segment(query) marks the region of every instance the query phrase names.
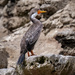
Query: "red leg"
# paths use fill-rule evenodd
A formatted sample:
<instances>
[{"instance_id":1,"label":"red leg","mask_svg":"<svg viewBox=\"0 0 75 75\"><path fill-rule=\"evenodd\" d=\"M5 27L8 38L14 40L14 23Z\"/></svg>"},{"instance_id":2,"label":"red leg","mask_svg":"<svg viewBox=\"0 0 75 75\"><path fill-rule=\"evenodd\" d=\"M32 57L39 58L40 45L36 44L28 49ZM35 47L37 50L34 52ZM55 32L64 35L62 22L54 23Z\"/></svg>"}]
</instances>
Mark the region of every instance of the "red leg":
<instances>
[{"instance_id":1,"label":"red leg","mask_svg":"<svg viewBox=\"0 0 75 75\"><path fill-rule=\"evenodd\" d=\"M28 51L28 53L28 58L30 55Z\"/></svg>"},{"instance_id":2,"label":"red leg","mask_svg":"<svg viewBox=\"0 0 75 75\"><path fill-rule=\"evenodd\" d=\"M31 51L31 55L35 55L32 50Z\"/></svg>"}]
</instances>

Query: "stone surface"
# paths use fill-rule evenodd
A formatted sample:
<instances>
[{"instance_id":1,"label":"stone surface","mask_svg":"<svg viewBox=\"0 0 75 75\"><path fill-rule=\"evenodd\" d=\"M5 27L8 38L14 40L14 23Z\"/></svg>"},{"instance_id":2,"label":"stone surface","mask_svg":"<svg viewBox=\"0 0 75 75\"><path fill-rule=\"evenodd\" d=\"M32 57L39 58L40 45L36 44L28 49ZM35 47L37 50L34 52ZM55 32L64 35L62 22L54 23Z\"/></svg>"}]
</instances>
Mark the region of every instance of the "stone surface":
<instances>
[{"instance_id":1,"label":"stone surface","mask_svg":"<svg viewBox=\"0 0 75 75\"><path fill-rule=\"evenodd\" d=\"M46 18L43 23L44 25L41 35L38 41L35 46L34 51L34 52L36 55L43 54L53 53L56 54L60 54L60 53L65 55L74 55L74 48L71 48L70 50L70 47L68 52L68 47L66 50L63 48L62 47L62 43L55 39L57 38L54 37L58 36L59 32L61 32L60 34L66 31L67 34L67 30L70 31L72 31L71 34L68 33L68 35L70 35L73 33L72 28L74 28L75 23L74 20L75 22L74 17L74 5L75 7L74 3L70 2L66 7L56 12L54 15L50 16L50 19L49 17L47 21ZM7 51L9 54L10 58L8 60L9 65L7 66L13 66L11 65L15 66L18 58L19 57L20 47L20 43L21 39L27 30L31 25L32 24L31 22L24 24L25 22L23 21L26 21L22 19L29 16L26 14L29 12L32 7L29 6L32 4L33 6L33 3L34 3L34 7L35 6L36 0L34 2L32 3L32 1L31 4L30 3L29 5L30 1L32 0L29 0L28 2L27 4L24 0L24 2L19 1L16 5L15 7L18 7L14 9L18 9L15 11L19 11L18 12L16 15L14 12L13 18L11 15L9 18L4 16L3 19L7 21L7 24L4 22L9 30L11 30L13 33L5 37L4 36L1 43L5 46ZM45 4L41 3L41 9L47 9L48 13L50 12L50 10L53 11L53 9L56 10L58 8L55 8L55 6ZM65 51L67 50L66 54L64 54L66 53L61 51ZM49 10L49 12L48 9L48 8L53 8ZM20 23L24 22L23 25ZM27 7L26 3L27 5L28 3L29 4ZM66 34L62 34L62 36L64 35ZM39 1L36 2L39 3ZM43 17L45 16L44 14ZM19 26L21 25L22 27ZM26 56L27 58L27 53ZM25 17L24 16L25 13ZM70 37L72 36L68 36ZM72 43L71 41L70 43ZM8 17L8 14L7 15ZM45 35L46 34L48 35ZM73 36L74 38L74 35Z\"/></svg>"},{"instance_id":2,"label":"stone surface","mask_svg":"<svg viewBox=\"0 0 75 75\"><path fill-rule=\"evenodd\" d=\"M0 68L7 68L8 64L8 59L7 61L8 55L8 54L6 50L3 45L0 44Z\"/></svg>"},{"instance_id":3,"label":"stone surface","mask_svg":"<svg viewBox=\"0 0 75 75\"><path fill-rule=\"evenodd\" d=\"M75 44L74 42L75 40L75 34L74 36L75 30L75 24L74 20L75 20L73 11L74 13L75 11L74 6L75 8L75 3L71 2L65 7L65 8L58 11L46 21L42 23L47 27L44 27L44 32L47 36L47 33L50 37L51 36L50 32L53 30L55 31L52 33L54 38L60 43L61 43L61 48L63 48L62 52L61 50L59 54L70 55L75 56L75 46L74 48ZM55 32L56 30L56 34Z\"/></svg>"},{"instance_id":4,"label":"stone surface","mask_svg":"<svg viewBox=\"0 0 75 75\"><path fill-rule=\"evenodd\" d=\"M1 38L8 34L8 30L2 26L0 26L0 38Z\"/></svg>"},{"instance_id":5,"label":"stone surface","mask_svg":"<svg viewBox=\"0 0 75 75\"><path fill-rule=\"evenodd\" d=\"M8 0L0 0L0 6L5 6L7 4Z\"/></svg>"},{"instance_id":6,"label":"stone surface","mask_svg":"<svg viewBox=\"0 0 75 75\"><path fill-rule=\"evenodd\" d=\"M21 39L26 32L27 30L32 24L29 19L29 18L28 14L30 10L34 7L40 8L40 9L48 11L46 12L48 13L41 15L40 14L39 20L43 22L42 23L44 26L42 32L38 41L35 46L33 52L34 50L35 55L40 55L40 54L45 55L50 53L53 54L61 54L66 55L67 56L62 56L58 55L50 55L51 57L50 56L49 60L52 59L52 60L49 64L51 66L45 66L49 69L49 73L52 75L67 75L67 73L69 73L68 75L71 75L71 73L70 71L68 72L70 65L72 65L72 69L75 70L73 68L74 64L69 64L67 67L68 68L63 69L65 65L62 64L62 66L60 65L61 61L62 63L66 63L64 62L69 60L68 59L70 60L69 63L73 62L71 61L69 56L68 58L67 55L73 55L72 60L74 60L75 58L74 59L75 53L75 20L75 4L75 0L34 0L36 1L30 0L18 0L16 1L18 2L14 3L7 2L7 6L5 3L4 5L0 7L0 20L1 18L0 25L0 43L4 46L5 50L9 53L9 58L7 57L3 56L6 60L5 60L1 59L2 60L3 60L3 64L8 63L9 64L3 67L11 67L11 66L15 67L16 65L17 60L19 56L20 50L20 43ZM39 68L38 63L39 62L35 62L33 66L28 67L32 69L33 69L34 65L37 65L35 66ZM3 74L10 75L10 73L7 74L6 71L8 72L8 69L2 72ZM47 63L41 64L40 64L42 67L43 65L42 69L45 68L44 65L47 65L48 61ZM30 56L29 60L27 59L25 60L27 61L34 61ZM41 59L37 56L36 57L32 57L34 58L38 57L36 58ZM31 71L32 75L34 71L38 72L37 70L33 71L32 73ZM30 73L28 69L27 73L29 75L28 73ZM63 70L64 70L65 74L63 74ZM58 70L57 69L55 73L55 71L56 67ZM27 57L27 53L26 55L26 59ZM46 71L47 69L43 70ZM8 58L8 60L7 62L7 58ZM58 61L56 59L57 57ZM59 64L56 63L60 62L59 63ZM41 68L39 70L41 71ZM33 64L32 62L31 64ZM72 72L74 73L74 71ZM60 73L61 71L62 73ZM14 73L13 75L15 75ZM40 73L42 74L41 72ZM39 75L39 72L38 74Z\"/></svg>"},{"instance_id":7,"label":"stone surface","mask_svg":"<svg viewBox=\"0 0 75 75\"><path fill-rule=\"evenodd\" d=\"M10 31L19 27L24 25L26 21L26 18L24 17L19 18L21 17L11 17L13 18L9 18L8 21L4 22L4 27L7 27L5 28L10 29Z\"/></svg>"},{"instance_id":8,"label":"stone surface","mask_svg":"<svg viewBox=\"0 0 75 75\"><path fill-rule=\"evenodd\" d=\"M31 24L31 22L25 25L25 26L18 29L17 32L15 29L15 33L13 30L14 33L7 36L3 38L2 42L1 42L6 48L7 52L8 52L10 57L8 63L9 61L9 65L7 66L11 66L15 64L16 65L17 60L19 56L20 50L20 43L21 39L26 32L29 27ZM45 36L43 32L42 32L39 39L36 44L33 51L34 51L35 55L44 54L52 53L57 54L59 54L62 49L61 46L61 44L57 42L59 41L56 41L53 37L56 33L56 31L54 35L50 35ZM51 34L55 31L51 31L53 32L50 32L50 34ZM26 56L27 58L27 53Z\"/></svg>"},{"instance_id":9,"label":"stone surface","mask_svg":"<svg viewBox=\"0 0 75 75\"><path fill-rule=\"evenodd\" d=\"M5 18L2 19L3 23L3 26L10 30L11 31L14 29L22 26L28 22L29 22L29 18L28 14L30 10L34 7L40 8L44 10L48 11L46 15L42 16L46 19L51 15L52 15L58 10L64 7L65 7L65 6L68 2L68 0L67 1L59 0L52 0L54 1L50 0L45 0L41 1L43 0L37 0L39 1L35 0L36 1L28 0L20 0L15 3L15 4L8 2L7 6L4 7L3 16ZM20 24L19 22L18 24L20 25L17 25L17 22L16 20L14 23L15 24L12 23L12 26L11 23L8 22L11 21L11 17L14 21L15 20L14 16L18 19L17 20L19 20ZM21 18L25 19L23 21L19 19L21 19L23 19ZM61 7L60 5L61 3ZM16 24L15 25L15 26L13 25Z\"/></svg>"},{"instance_id":10,"label":"stone surface","mask_svg":"<svg viewBox=\"0 0 75 75\"><path fill-rule=\"evenodd\" d=\"M0 69L0 75L32 75L30 74L35 75L48 75L46 74L51 75L74 75L75 73L75 57L71 56L67 56L59 55L50 54L48 55L49 54L46 55L32 56L26 59L25 64L23 66L19 65L16 66L16 68Z\"/></svg>"},{"instance_id":11,"label":"stone surface","mask_svg":"<svg viewBox=\"0 0 75 75\"><path fill-rule=\"evenodd\" d=\"M26 75L24 74L28 75L32 75L30 74L35 75L74 75L75 73L75 57L68 56L56 55L52 55L54 54L50 55L43 55L45 56L41 55L37 56L32 56L27 59L26 60L25 64L25 68L21 68L21 66L17 66L17 70L16 68L18 74L16 75L20 74L21 75Z\"/></svg>"},{"instance_id":12,"label":"stone surface","mask_svg":"<svg viewBox=\"0 0 75 75\"><path fill-rule=\"evenodd\" d=\"M4 69L0 69L0 75L13 75L15 69L14 68L10 68L6 69L2 68Z\"/></svg>"},{"instance_id":13,"label":"stone surface","mask_svg":"<svg viewBox=\"0 0 75 75\"><path fill-rule=\"evenodd\" d=\"M64 29L58 30L58 32L55 37L56 40L60 43L61 43L61 47L63 48L63 51L60 52L60 54L69 55L75 56L75 29L66 28Z\"/></svg>"},{"instance_id":14,"label":"stone surface","mask_svg":"<svg viewBox=\"0 0 75 75\"><path fill-rule=\"evenodd\" d=\"M7 35L9 32L3 25L3 23L1 19L0 20L0 38L1 38Z\"/></svg>"},{"instance_id":15,"label":"stone surface","mask_svg":"<svg viewBox=\"0 0 75 75\"><path fill-rule=\"evenodd\" d=\"M45 32L44 30L45 34L46 34L52 30L52 29L59 28L57 29L64 28L71 28L75 26L74 19L74 13L72 12L75 12L74 6L75 8L75 3L70 2L65 8L58 11L47 20L42 24L44 24L44 28Z\"/></svg>"}]
</instances>

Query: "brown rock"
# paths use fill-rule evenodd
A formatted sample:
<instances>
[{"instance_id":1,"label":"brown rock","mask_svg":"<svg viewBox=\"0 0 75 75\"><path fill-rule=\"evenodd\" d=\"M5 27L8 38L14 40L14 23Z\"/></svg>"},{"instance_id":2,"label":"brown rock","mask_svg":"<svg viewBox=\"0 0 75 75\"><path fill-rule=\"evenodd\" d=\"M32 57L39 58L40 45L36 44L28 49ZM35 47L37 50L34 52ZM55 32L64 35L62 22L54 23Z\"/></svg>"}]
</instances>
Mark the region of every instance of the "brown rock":
<instances>
[{"instance_id":1,"label":"brown rock","mask_svg":"<svg viewBox=\"0 0 75 75\"><path fill-rule=\"evenodd\" d=\"M25 75L32 75L30 74L35 75L64 75L62 74L67 75L74 75L75 73L75 57L71 56L56 55L52 54L53 55L48 54L50 55L46 54L48 55L43 55L28 57L30 58L26 59L25 64L25 66L22 66L26 68L21 68L21 67L19 64L16 69L16 70L15 74L16 72L16 75L20 75L18 74L22 75L25 74L23 75L27 74Z\"/></svg>"},{"instance_id":2,"label":"brown rock","mask_svg":"<svg viewBox=\"0 0 75 75\"><path fill-rule=\"evenodd\" d=\"M0 0L0 4L1 6L5 6L7 4L8 0Z\"/></svg>"},{"instance_id":3,"label":"brown rock","mask_svg":"<svg viewBox=\"0 0 75 75\"><path fill-rule=\"evenodd\" d=\"M29 27L28 25L30 24L26 25L25 24L25 28L23 27L22 29L22 27L18 29L19 30L14 32L14 33L7 36L3 38L4 39L2 40L7 42L3 42L3 45L8 48L6 48L6 49L9 54L10 57L8 63L9 61L9 65L7 66L11 66L16 65L16 63L18 59L20 52L20 43L21 39L26 32ZM52 53L56 54L60 54L58 53L62 50L61 45L61 44L56 41L53 37L56 33L56 30L52 30L54 31L50 32L46 37L44 34L45 33L41 33L40 37L35 46L33 52L34 50L35 55L37 55L44 54L42 55ZM27 55L26 53L26 57L29 57ZM53 34L54 32L55 31L55 34ZM51 34L53 35L50 35Z\"/></svg>"},{"instance_id":4,"label":"brown rock","mask_svg":"<svg viewBox=\"0 0 75 75\"><path fill-rule=\"evenodd\" d=\"M73 21L74 21L74 13L72 12L75 12L74 8L75 10L74 6L75 8L75 3L70 2L65 8L58 11L47 20L44 22L43 21L44 27L45 32L44 30L45 34L46 34L53 29L57 28L61 29L59 28L67 28L74 27L74 25L75 25Z\"/></svg>"},{"instance_id":5,"label":"brown rock","mask_svg":"<svg viewBox=\"0 0 75 75\"><path fill-rule=\"evenodd\" d=\"M24 17L19 18L21 17L12 17L6 20L5 18L3 25L5 25L3 26L10 30L12 30L18 28L19 28L19 27L24 25L27 19Z\"/></svg>"},{"instance_id":6,"label":"brown rock","mask_svg":"<svg viewBox=\"0 0 75 75\"><path fill-rule=\"evenodd\" d=\"M30 10L34 7L40 8L44 10L47 10L48 11L46 16L45 14L44 17L46 19L51 15L52 15L58 10L61 8L62 8L66 5L68 1L65 1L65 2L62 0L55 0L51 1L53 0L50 1L46 0L42 1L38 0L39 1L35 0L36 1L28 0L20 0L16 3L18 4L13 4L9 2L7 5L8 6L5 6L3 13L3 18L4 16L3 21L3 25L10 30L13 30L14 29L22 26L28 22L29 22L29 15L28 14ZM19 24L18 26L17 24L19 19L20 22L21 18L23 18L24 16L25 18L24 23L22 20ZM16 17L16 19L18 19L16 22L14 17ZM5 21L4 23L5 19L7 19L6 23ZM10 23L14 21L15 21L14 23ZM61 3L61 7L60 5Z\"/></svg>"},{"instance_id":7,"label":"brown rock","mask_svg":"<svg viewBox=\"0 0 75 75\"><path fill-rule=\"evenodd\" d=\"M6 49L3 45L0 44L0 68L7 68L8 64L8 59L7 61L8 56L8 52L7 54Z\"/></svg>"},{"instance_id":8,"label":"brown rock","mask_svg":"<svg viewBox=\"0 0 75 75\"><path fill-rule=\"evenodd\" d=\"M5 46L6 50L9 54L10 57L8 61L9 65L7 66L12 66L14 63L16 66L16 62L19 56L20 48L20 43L21 39L29 27L30 27L31 23L26 24L28 21L29 23L29 18L28 14L30 10L34 7L39 7L44 10L44 9L48 11L47 15L43 15L43 21L46 21L42 23L45 25L44 26L43 32L42 32L40 37L34 49L34 53L38 55L41 54L46 54L50 53L59 54L63 48L65 51L65 49L60 46L62 46L62 42L58 43L60 41L56 40L55 41L55 36L57 36L60 31L59 29L60 29L65 28L70 28L75 27L74 19L75 15L73 12L75 12L74 7L75 7L74 3L69 3L66 7L65 6L68 2L70 0L64 0L66 1L62 0L34 0L36 1L30 0L19 0L17 4L9 4L5 7L3 12L5 13L2 16L3 25L14 33L11 34L7 36L2 39L3 40L2 44ZM68 34L70 38L74 40L73 38L74 37L73 30L71 34L70 34L68 33L67 35L63 34L62 29L61 31L62 35L61 36L65 35L66 38ZM70 30L66 29L67 30L64 29L64 34L66 32L70 32ZM45 37L44 33L47 34ZM72 33L73 35L73 36L72 38L71 35ZM63 9L60 8L62 8L65 7L65 8ZM60 9L62 9L60 11L59 8ZM48 19L48 20L45 19L49 18ZM71 40L70 43L72 43ZM59 11L57 11L58 9ZM55 15L52 15L53 14ZM44 18L45 17L47 18ZM27 58L27 55L26 56Z\"/></svg>"},{"instance_id":9,"label":"brown rock","mask_svg":"<svg viewBox=\"0 0 75 75\"><path fill-rule=\"evenodd\" d=\"M69 55L75 56L75 29L65 28L60 30L59 30L55 38L60 44L61 42L61 46L63 49L64 50L60 52L60 54Z\"/></svg>"},{"instance_id":10,"label":"brown rock","mask_svg":"<svg viewBox=\"0 0 75 75\"><path fill-rule=\"evenodd\" d=\"M3 24L1 20L0 21L0 38L1 38L6 35L8 34L8 30L2 26Z\"/></svg>"}]
</instances>

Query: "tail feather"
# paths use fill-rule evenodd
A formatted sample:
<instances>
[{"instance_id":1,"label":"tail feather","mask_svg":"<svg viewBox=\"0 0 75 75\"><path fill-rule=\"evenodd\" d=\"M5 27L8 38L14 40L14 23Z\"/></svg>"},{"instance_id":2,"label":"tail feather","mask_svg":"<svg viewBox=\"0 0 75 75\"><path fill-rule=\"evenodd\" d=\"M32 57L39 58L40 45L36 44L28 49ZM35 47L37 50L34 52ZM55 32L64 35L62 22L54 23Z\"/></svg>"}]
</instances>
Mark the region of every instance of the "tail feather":
<instances>
[{"instance_id":1,"label":"tail feather","mask_svg":"<svg viewBox=\"0 0 75 75\"><path fill-rule=\"evenodd\" d=\"M25 54L21 54L18 60L17 64L20 64L18 65L22 64L25 59Z\"/></svg>"}]
</instances>

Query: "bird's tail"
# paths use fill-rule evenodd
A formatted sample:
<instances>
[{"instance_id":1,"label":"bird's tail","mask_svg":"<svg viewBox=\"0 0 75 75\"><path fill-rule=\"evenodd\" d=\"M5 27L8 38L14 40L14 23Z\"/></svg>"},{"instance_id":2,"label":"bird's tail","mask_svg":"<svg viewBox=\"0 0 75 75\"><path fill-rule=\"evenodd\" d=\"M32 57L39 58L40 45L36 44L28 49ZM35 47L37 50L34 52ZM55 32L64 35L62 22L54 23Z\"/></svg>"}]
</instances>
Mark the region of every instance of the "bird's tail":
<instances>
[{"instance_id":1,"label":"bird's tail","mask_svg":"<svg viewBox=\"0 0 75 75\"><path fill-rule=\"evenodd\" d=\"M22 53L19 58L17 64L20 65L22 64L25 59L25 55L26 54Z\"/></svg>"}]
</instances>

